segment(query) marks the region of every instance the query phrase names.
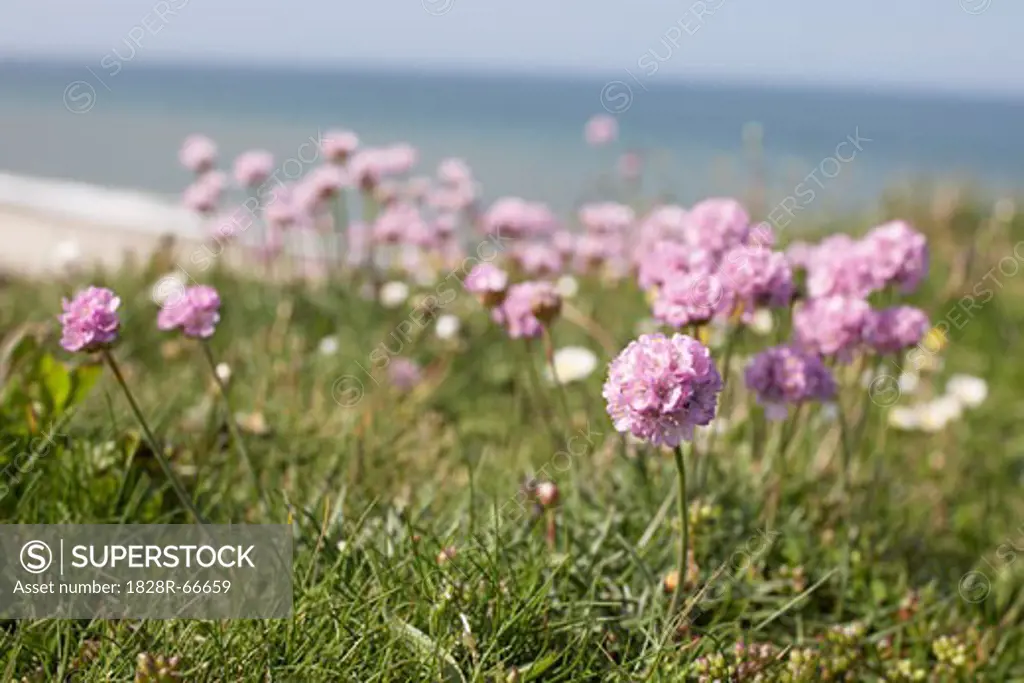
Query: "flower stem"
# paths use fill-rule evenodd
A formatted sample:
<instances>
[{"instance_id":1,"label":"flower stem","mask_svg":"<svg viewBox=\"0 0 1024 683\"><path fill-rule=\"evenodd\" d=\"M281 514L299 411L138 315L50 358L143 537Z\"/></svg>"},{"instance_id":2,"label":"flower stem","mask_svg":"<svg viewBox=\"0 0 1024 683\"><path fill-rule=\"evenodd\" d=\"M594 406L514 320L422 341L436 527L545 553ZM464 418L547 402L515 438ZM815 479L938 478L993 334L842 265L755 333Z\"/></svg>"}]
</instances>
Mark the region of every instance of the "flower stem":
<instances>
[{"instance_id":1,"label":"flower stem","mask_svg":"<svg viewBox=\"0 0 1024 683\"><path fill-rule=\"evenodd\" d=\"M688 547L689 543L688 522L688 506L686 474L684 454L680 443L673 451L677 473L678 496L677 501L682 536L680 544L678 578L669 608L668 617L669 623L672 624L679 603L679 599L685 585L688 572Z\"/></svg>"},{"instance_id":2,"label":"flower stem","mask_svg":"<svg viewBox=\"0 0 1024 683\"><path fill-rule=\"evenodd\" d=\"M550 370L553 382L556 386L556 393L558 394L567 433L571 432L573 425L571 413L566 396L566 388L559 377L555 366L554 357L554 349L553 336L548 328L544 326L543 333L543 341L545 357L546 362Z\"/></svg>"},{"instance_id":3,"label":"flower stem","mask_svg":"<svg viewBox=\"0 0 1024 683\"><path fill-rule=\"evenodd\" d=\"M229 397L226 385L217 373L215 360L207 340L201 340L200 344L214 379L218 387L228 413L227 422L234 443L240 455L245 462L251 473L259 496L266 512L271 509L267 495L261 484L259 474L250 456L235 419L234 412Z\"/></svg>"},{"instance_id":4,"label":"flower stem","mask_svg":"<svg viewBox=\"0 0 1024 683\"><path fill-rule=\"evenodd\" d=\"M118 365L108 349L103 349L102 354L104 359L110 367L123 391L157 461L181 503L192 515L197 523L204 524L209 522L200 514L190 496L173 471L169 463L164 456L163 447L152 432L124 378Z\"/></svg>"}]
</instances>

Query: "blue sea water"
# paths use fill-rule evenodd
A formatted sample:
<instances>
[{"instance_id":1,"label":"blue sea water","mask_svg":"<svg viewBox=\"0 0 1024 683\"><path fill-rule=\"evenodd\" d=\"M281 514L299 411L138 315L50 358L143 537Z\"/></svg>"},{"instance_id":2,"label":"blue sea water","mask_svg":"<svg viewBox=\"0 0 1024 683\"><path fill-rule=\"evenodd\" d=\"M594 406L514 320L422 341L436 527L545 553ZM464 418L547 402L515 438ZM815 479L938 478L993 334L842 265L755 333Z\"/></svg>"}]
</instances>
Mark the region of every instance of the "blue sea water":
<instances>
[{"instance_id":1,"label":"blue sea water","mask_svg":"<svg viewBox=\"0 0 1024 683\"><path fill-rule=\"evenodd\" d=\"M595 196L614 173L616 157L626 150L640 151L646 161L648 189L688 202L713 194L739 192L747 178L742 132L746 124L757 121L763 133L764 165L768 178L769 202L783 198L816 169L822 208L869 199L891 184L908 178L969 181L994 193L1016 192L1024 183L1024 101L961 98L940 95L685 84L651 78L646 81L557 77L166 66L37 63L0 61L0 170L138 189L175 196L190 179L175 158L183 137L199 131L217 139L225 160L251 147L267 148L283 159L295 156L302 143L331 127L353 128L368 145L405 141L421 149L421 170L427 174L446 156L464 157L474 169L487 198L510 194L547 201L561 209ZM583 143L582 124L607 107L615 112L622 134L612 147L594 150ZM863 140L853 159L849 144L839 151L845 161L833 163L838 145L854 135Z\"/></svg>"}]
</instances>

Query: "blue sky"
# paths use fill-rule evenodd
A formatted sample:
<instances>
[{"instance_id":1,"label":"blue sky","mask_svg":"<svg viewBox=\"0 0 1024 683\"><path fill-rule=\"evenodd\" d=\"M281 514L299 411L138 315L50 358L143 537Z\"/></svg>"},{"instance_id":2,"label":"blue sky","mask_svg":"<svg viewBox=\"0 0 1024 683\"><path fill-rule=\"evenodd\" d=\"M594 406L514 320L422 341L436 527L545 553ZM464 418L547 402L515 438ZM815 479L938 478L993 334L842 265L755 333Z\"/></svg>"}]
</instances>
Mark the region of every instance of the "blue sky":
<instances>
[{"instance_id":1,"label":"blue sky","mask_svg":"<svg viewBox=\"0 0 1024 683\"><path fill-rule=\"evenodd\" d=\"M658 57L658 77L825 83L843 86L871 85L1024 94L1024 51L1018 47L1024 22L1024 2L1013 0L681 0L285 0L6 0L0 27L0 54L38 55L97 62L115 49L125 54L134 37L137 63L176 61L211 63L333 64L404 67L624 74L626 69L639 76Z\"/></svg>"}]
</instances>

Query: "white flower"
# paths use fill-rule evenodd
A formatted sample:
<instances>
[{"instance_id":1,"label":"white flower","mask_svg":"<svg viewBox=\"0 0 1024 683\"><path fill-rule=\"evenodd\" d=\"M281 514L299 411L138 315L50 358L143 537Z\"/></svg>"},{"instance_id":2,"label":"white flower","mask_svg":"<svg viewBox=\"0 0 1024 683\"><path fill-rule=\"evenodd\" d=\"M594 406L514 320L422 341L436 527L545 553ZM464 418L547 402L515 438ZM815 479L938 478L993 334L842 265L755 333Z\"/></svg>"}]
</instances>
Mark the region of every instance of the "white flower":
<instances>
[{"instance_id":1,"label":"white flower","mask_svg":"<svg viewBox=\"0 0 1024 683\"><path fill-rule=\"evenodd\" d=\"M54 249L53 256L54 266L57 271L64 271L70 269L79 264L81 257L81 250L78 242L71 240L66 240L57 244Z\"/></svg>"},{"instance_id":2,"label":"white flower","mask_svg":"<svg viewBox=\"0 0 1024 683\"><path fill-rule=\"evenodd\" d=\"M215 371L217 376L222 382L226 383L230 380L232 373L230 366L226 363L222 362L216 365Z\"/></svg>"},{"instance_id":3,"label":"white flower","mask_svg":"<svg viewBox=\"0 0 1024 683\"><path fill-rule=\"evenodd\" d=\"M597 357L592 351L583 347L565 347L554 352L553 357L554 373L561 384L565 384L584 379L590 375L597 367ZM551 368L547 368L547 380L554 383L555 379L552 375Z\"/></svg>"},{"instance_id":4,"label":"white flower","mask_svg":"<svg viewBox=\"0 0 1024 683\"><path fill-rule=\"evenodd\" d=\"M332 335L333 336L328 336L321 339L318 345L318 351L321 355L328 356L334 355L338 352L340 345L338 338Z\"/></svg>"},{"instance_id":5,"label":"white flower","mask_svg":"<svg viewBox=\"0 0 1024 683\"><path fill-rule=\"evenodd\" d=\"M409 295L409 288L406 283L399 281L391 281L382 286L380 292L380 300L381 304L388 308L396 308L406 301Z\"/></svg>"},{"instance_id":6,"label":"white flower","mask_svg":"<svg viewBox=\"0 0 1024 683\"><path fill-rule=\"evenodd\" d=\"M926 402L918 407L919 428L925 431L934 433L943 430L948 423L960 418L962 414L962 407L958 399L948 395Z\"/></svg>"},{"instance_id":7,"label":"white flower","mask_svg":"<svg viewBox=\"0 0 1024 683\"><path fill-rule=\"evenodd\" d=\"M454 315L446 314L439 317L435 325L435 332L438 338L445 340L450 340L455 338L460 331L461 325L459 318Z\"/></svg>"},{"instance_id":8,"label":"white flower","mask_svg":"<svg viewBox=\"0 0 1024 683\"><path fill-rule=\"evenodd\" d=\"M577 280L572 275L564 275L558 279L555 285L556 292L564 299L569 299L573 298L577 295L579 288Z\"/></svg>"},{"instance_id":9,"label":"white flower","mask_svg":"<svg viewBox=\"0 0 1024 683\"><path fill-rule=\"evenodd\" d=\"M774 327L774 320L771 312L767 309L762 308L755 311L749 324L750 329L757 335L764 336L770 333Z\"/></svg>"},{"instance_id":10,"label":"white flower","mask_svg":"<svg viewBox=\"0 0 1024 683\"><path fill-rule=\"evenodd\" d=\"M906 431L916 429L920 424L920 411L917 407L895 406L888 411L888 423L895 428Z\"/></svg>"},{"instance_id":11,"label":"white flower","mask_svg":"<svg viewBox=\"0 0 1024 683\"><path fill-rule=\"evenodd\" d=\"M898 378L898 383L901 393L912 394L915 392L919 385L919 376L917 373L904 371Z\"/></svg>"},{"instance_id":12,"label":"white flower","mask_svg":"<svg viewBox=\"0 0 1024 683\"><path fill-rule=\"evenodd\" d=\"M988 394L988 385L984 379L966 374L957 374L950 377L946 385L946 391L947 395L957 400L963 407L974 408L984 402Z\"/></svg>"}]
</instances>

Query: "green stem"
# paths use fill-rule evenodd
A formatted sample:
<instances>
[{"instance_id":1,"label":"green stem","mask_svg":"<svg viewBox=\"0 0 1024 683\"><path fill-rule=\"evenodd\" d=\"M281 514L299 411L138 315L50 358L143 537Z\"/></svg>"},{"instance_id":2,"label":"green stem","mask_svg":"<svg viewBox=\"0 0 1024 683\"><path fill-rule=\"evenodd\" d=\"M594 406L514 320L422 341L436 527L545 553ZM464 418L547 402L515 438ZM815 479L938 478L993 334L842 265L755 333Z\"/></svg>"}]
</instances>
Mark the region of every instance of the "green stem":
<instances>
[{"instance_id":1,"label":"green stem","mask_svg":"<svg viewBox=\"0 0 1024 683\"><path fill-rule=\"evenodd\" d=\"M103 349L102 354L104 359L110 367L123 391L157 461L181 503L192 515L197 523L204 524L209 522L200 514L190 496L183 485L173 471L169 463L164 456L163 447L152 432L124 378L117 363L108 349Z\"/></svg>"},{"instance_id":2,"label":"green stem","mask_svg":"<svg viewBox=\"0 0 1024 683\"><path fill-rule=\"evenodd\" d=\"M687 488L685 462L682 445L679 445L673 450L678 480L677 479L678 490L677 503L682 535L679 556L679 571L676 588L673 594L668 613L668 624L673 625L680 596L684 589L688 572L688 549L689 541Z\"/></svg>"},{"instance_id":3,"label":"green stem","mask_svg":"<svg viewBox=\"0 0 1024 683\"><path fill-rule=\"evenodd\" d=\"M553 336L547 327L543 328L543 337L545 356L546 361L550 369L553 381L556 386L556 392L559 396L560 404L565 422L566 433L571 433L573 425L571 414L568 404L565 385L561 382L556 370L554 360L554 351Z\"/></svg>"},{"instance_id":4,"label":"green stem","mask_svg":"<svg viewBox=\"0 0 1024 683\"><path fill-rule=\"evenodd\" d=\"M227 422L232 439L240 455L245 462L251 473L259 496L266 512L270 511L271 507L266 493L261 484L259 474L251 458L236 422L234 413L226 386L218 374L216 369L217 365L207 340L200 340L200 345L223 400L228 414Z\"/></svg>"}]
</instances>

